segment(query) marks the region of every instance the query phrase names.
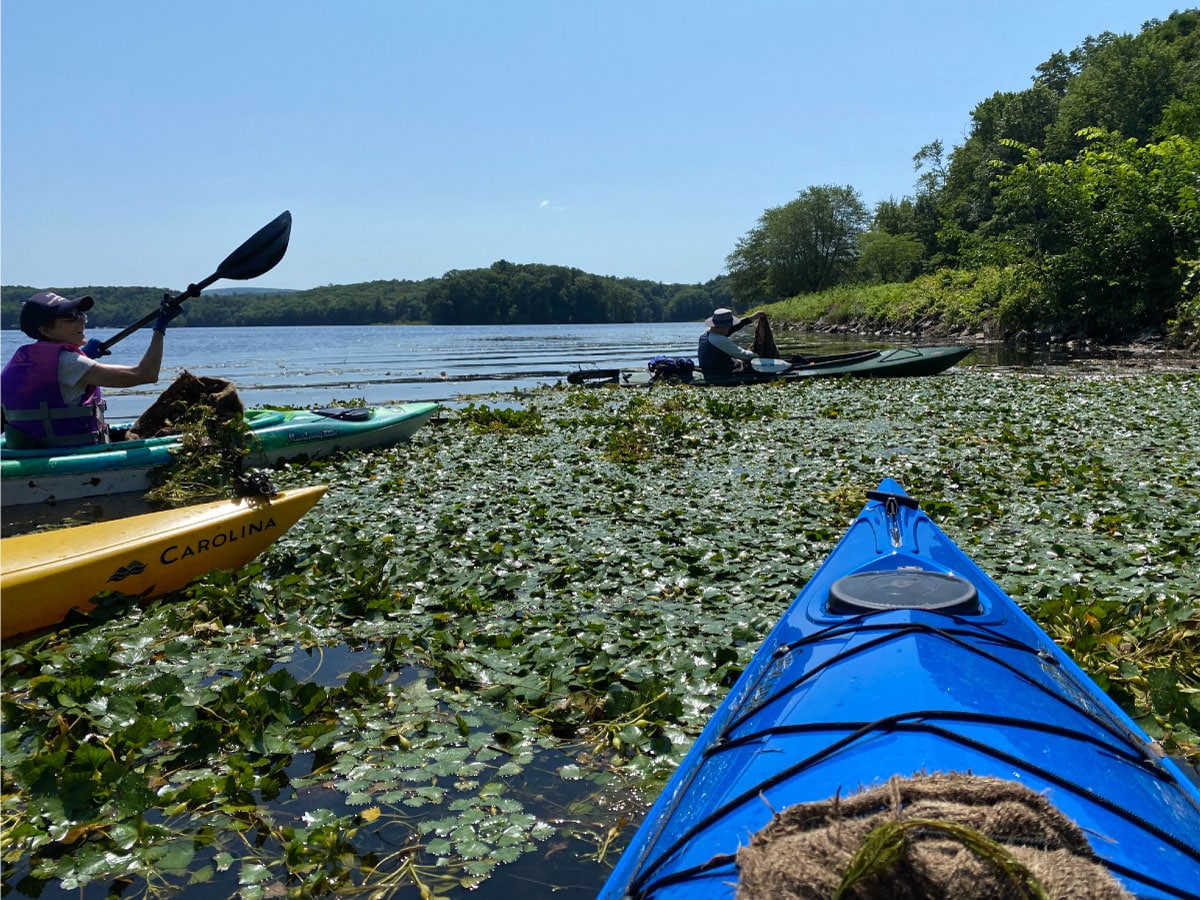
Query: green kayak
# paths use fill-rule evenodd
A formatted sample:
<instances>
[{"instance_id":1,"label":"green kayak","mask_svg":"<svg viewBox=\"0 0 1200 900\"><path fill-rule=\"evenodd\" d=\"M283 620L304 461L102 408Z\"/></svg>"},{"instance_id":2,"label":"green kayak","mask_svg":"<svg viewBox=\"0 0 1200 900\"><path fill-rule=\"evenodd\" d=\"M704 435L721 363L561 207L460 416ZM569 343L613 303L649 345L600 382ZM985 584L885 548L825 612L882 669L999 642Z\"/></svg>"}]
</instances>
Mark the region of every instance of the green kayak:
<instances>
[{"instance_id":1,"label":"green kayak","mask_svg":"<svg viewBox=\"0 0 1200 900\"><path fill-rule=\"evenodd\" d=\"M79 447L29 450L9 449L0 438L0 500L4 508L145 491L152 487L151 470L170 464L180 440L176 435ZM245 413L252 440L245 464L248 468L266 467L285 460L323 457L339 451L384 447L408 439L437 412L440 406L432 401L371 408L352 407L310 410L252 409Z\"/></svg>"},{"instance_id":2,"label":"green kayak","mask_svg":"<svg viewBox=\"0 0 1200 900\"><path fill-rule=\"evenodd\" d=\"M700 385L732 385L800 381L816 378L855 377L879 378L884 377L915 377L935 375L948 369L972 352L971 346L941 346L937 347L915 347L873 350L795 358L791 360L753 360L755 372L717 377L706 376L700 369L664 372L609 369L579 370L568 375L568 382L577 385L615 384L629 386L647 386L654 383L679 382Z\"/></svg>"}]
</instances>

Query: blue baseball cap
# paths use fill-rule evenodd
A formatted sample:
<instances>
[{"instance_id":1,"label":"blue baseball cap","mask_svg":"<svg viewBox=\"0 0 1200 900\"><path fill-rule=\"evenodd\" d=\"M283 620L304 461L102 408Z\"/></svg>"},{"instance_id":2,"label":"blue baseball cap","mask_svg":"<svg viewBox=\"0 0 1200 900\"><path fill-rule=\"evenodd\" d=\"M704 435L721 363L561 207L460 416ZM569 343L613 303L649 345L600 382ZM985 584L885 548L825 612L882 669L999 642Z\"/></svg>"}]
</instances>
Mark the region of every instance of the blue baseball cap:
<instances>
[{"instance_id":1,"label":"blue baseball cap","mask_svg":"<svg viewBox=\"0 0 1200 900\"><path fill-rule=\"evenodd\" d=\"M51 291L43 291L34 295L24 302L21 309L20 326L24 333L35 340L42 339L39 328L62 316L67 316L76 311L86 311L94 306L94 297L86 296L69 299Z\"/></svg>"}]
</instances>

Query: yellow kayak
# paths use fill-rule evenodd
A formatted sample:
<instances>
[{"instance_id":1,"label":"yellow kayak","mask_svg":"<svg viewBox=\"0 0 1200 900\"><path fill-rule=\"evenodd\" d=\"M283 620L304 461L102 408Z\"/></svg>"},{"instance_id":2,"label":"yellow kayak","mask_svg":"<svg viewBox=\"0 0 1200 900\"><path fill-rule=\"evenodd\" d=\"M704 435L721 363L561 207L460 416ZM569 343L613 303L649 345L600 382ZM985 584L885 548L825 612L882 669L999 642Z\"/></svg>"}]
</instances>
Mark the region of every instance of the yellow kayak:
<instances>
[{"instance_id":1,"label":"yellow kayak","mask_svg":"<svg viewBox=\"0 0 1200 900\"><path fill-rule=\"evenodd\" d=\"M67 528L0 539L0 637L6 638L51 626L62 620L73 607L86 611L96 595L107 590L148 600L170 592L215 569L235 570L249 562L297 522L325 493L326 485L282 492L270 499L251 497L209 503Z\"/></svg>"}]
</instances>

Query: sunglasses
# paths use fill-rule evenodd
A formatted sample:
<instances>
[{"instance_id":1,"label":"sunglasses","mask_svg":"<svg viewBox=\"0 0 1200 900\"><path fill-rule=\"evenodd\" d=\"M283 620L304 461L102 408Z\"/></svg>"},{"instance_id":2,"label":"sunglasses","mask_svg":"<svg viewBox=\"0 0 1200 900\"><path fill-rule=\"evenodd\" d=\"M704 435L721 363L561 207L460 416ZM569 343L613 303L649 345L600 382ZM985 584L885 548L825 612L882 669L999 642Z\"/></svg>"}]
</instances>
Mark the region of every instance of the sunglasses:
<instances>
[{"instance_id":1,"label":"sunglasses","mask_svg":"<svg viewBox=\"0 0 1200 900\"><path fill-rule=\"evenodd\" d=\"M86 323L87 319L87 314L76 310L70 313L54 317L59 320L70 321L77 321L81 320Z\"/></svg>"}]
</instances>

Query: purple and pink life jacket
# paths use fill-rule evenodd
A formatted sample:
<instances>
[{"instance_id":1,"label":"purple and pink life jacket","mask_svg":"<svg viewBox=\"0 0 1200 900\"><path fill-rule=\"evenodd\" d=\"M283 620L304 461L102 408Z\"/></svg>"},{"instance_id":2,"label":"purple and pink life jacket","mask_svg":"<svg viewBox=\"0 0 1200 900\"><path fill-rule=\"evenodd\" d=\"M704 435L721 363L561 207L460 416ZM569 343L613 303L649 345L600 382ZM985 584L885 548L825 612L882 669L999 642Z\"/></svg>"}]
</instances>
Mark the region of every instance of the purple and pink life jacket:
<instances>
[{"instance_id":1,"label":"purple and pink life jacket","mask_svg":"<svg viewBox=\"0 0 1200 900\"><path fill-rule=\"evenodd\" d=\"M82 353L80 349L71 344L48 341L39 341L19 347L0 375L0 400L2 404L7 444L15 448L79 446L105 442L107 433L104 418L105 405L98 387L88 386L79 405L68 405L64 400L58 380L59 354L64 351Z\"/></svg>"}]
</instances>

